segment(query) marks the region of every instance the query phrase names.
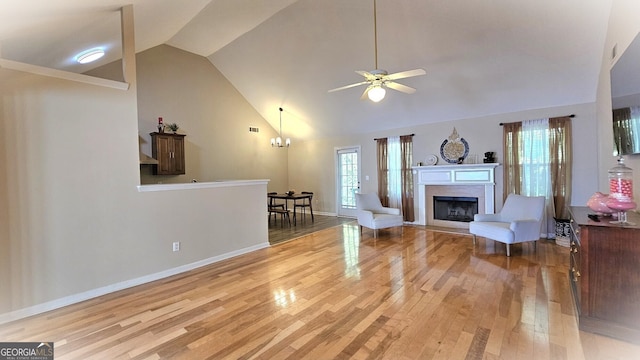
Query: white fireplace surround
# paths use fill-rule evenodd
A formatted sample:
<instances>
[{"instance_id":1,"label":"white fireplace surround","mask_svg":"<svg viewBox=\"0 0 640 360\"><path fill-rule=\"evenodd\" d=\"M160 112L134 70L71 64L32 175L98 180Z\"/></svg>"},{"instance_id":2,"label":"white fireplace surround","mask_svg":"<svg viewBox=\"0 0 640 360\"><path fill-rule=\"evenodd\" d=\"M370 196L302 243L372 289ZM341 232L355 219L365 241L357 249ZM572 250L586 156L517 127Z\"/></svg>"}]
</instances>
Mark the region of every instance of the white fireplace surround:
<instances>
[{"instance_id":1,"label":"white fireplace surround","mask_svg":"<svg viewBox=\"0 0 640 360\"><path fill-rule=\"evenodd\" d=\"M457 186L480 185L484 185L484 213L495 213L495 168L500 165L497 163L485 163L481 164L469 164L425 166L419 166L413 167L413 173L417 180L418 216L414 223L420 225L427 225L427 207L426 200L427 186L434 185L453 185Z\"/></svg>"}]
</instances>

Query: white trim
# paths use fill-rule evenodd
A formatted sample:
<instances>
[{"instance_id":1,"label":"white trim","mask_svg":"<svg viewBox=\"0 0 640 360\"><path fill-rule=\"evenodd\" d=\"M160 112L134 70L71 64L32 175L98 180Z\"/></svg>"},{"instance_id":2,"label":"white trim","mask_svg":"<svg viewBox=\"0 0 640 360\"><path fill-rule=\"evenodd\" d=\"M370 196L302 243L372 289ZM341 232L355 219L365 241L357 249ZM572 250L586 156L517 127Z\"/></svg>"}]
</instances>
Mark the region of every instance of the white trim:
<instances>
[{"instance_id":1,"label":"white trim","mask_svg":"<svg viewBox=\"0 0 640 360\"><path fill-rule=\"evenodd\" d=\"M7 313L0 314L0 324L6 323L60 308L101 296L136 286L155 281L179 274L224 260L269 247L270 243L264 243L233 251L189 264L166 270L160 272L121 282L58 299Z\"/></svg>"},{"instance_id":2,"label":"white trim","mask_svg":"<svg viewBox=\"0 0 640 360\"><path fill-rule=\"evenodd\" d=\"M362 151L360 145L354 145L350 146L346 146L334 147L334 160L335 182L335 186L336 190L335 195L335 211L337 216L348 217L356 217L356 209L351 210L341 209L341 191L340 187L341 183L340 175L339 162L340 152L352 150L357 154L358 160L357 178L358 184L358 191L361 191L362 187Z\"/></svg>"},{"instance_id":3,"label":"white trim","mask_svg":"<svg viewBox=\"0 0 640 360\"><path fill-rule=\"evenodd\" d=\"M130 84L128 83L81 74L45 67L19 62L0 58L0 68L4 68L39 75L67 80L116 89L123 90L129 90Z\"/></svg>"},{"instance_id":4,"label":"white trim","mask_svg":"<svg viewBox=\"0 0 640 360\"><path fill-rule=\"evenodd\" d=\"M412 168L417 180L418 200L418 216L413 224L422 225L426 225L427 221L426 200L426 186L431 185L484 185L485 193L485 213L490 214L495 213L495 168L501 164L496 163L485 163L481 164L469 164L449 165L427 166L417 166Z\"/></svg>"},{"instance_id":5,"label":"white trim","mask_svg":"<svg viewBox=\"0 0 640 360\"><path fill-rule=\"evenodd\" d=\"M240 186L261 185L267 185L270 180L268 179L261 179L257 180L236 180L230 181L208 182L204 182L169 184L137 185L138 192L148 192L160 191L181 190L198 189L207 188L234 187Z\"/></svg>"},{"instance_id":6,"label":"white trim","mask_svg":"<svg viewBox=\"0 0 640 360\"><path fill-rule=\"evenodd\" d=\"M315 211L314 209L314 215L328 216L337 217L338 217L337 213L333 212L329 212ZM300 214L300 212L297 213ZM344 217L346 216L341 216Z\"/></svg>"}]
</instances>

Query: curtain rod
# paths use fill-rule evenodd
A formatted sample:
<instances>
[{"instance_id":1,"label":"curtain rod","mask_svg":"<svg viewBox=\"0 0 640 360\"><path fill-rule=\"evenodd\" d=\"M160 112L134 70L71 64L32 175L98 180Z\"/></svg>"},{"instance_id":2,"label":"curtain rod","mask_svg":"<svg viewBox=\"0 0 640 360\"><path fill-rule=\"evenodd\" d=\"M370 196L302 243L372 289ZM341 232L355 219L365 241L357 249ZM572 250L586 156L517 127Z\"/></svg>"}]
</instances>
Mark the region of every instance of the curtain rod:
<instances>
[{"instance_id":1,"label":"curtain rod","mask_svg":"<svg viewBox=\"0 0 640 360\"><path fill-rule=\"evenodd\" d=\"M415 134L409 134L407 135L399 135L402 136L415 136ZM374 142L375 141L382 139L386 139L384 138L374 138Z\"/></svg>"},{"instance_id":2,"label":"curtain rod","mask_svg":"<svg viewBox=\"0 0 640 360\"><path fill-rule=\"evenodd\" d=\"M553 118L559 118L566 117L573 118L577 115L573 114L569 114L571 115L560 116L550 117L550 119ZM503 126L505 124L503 123L499 123L499 126Z\"/></svg>"}]
</instances>

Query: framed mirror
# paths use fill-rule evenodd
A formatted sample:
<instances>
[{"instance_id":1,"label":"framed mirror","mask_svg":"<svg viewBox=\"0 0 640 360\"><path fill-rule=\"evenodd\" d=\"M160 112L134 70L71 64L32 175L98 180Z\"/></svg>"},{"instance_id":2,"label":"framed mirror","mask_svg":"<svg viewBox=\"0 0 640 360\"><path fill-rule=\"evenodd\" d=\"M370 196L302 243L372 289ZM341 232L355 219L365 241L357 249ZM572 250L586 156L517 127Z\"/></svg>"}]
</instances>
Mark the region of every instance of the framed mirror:
<instances>
[{"instance_id":1,"label":"framed mirror","mask_svg":"<svg viewBox=\"0 0 640 360\"><path fill-rule=\"evenodd\" d=\"M611 71L611 87L613 116L614 156L636 154L640 154L640 33L621 56Z\"/></svg>"}]
</instances>

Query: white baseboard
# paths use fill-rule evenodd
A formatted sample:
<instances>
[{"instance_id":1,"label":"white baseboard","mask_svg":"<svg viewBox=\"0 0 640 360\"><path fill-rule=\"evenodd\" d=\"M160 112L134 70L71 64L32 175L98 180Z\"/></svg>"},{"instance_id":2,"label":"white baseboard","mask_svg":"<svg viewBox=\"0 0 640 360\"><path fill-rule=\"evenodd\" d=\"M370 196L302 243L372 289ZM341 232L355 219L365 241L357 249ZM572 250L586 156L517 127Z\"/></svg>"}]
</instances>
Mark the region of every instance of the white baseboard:
<instances>
[{"instance_id":1,"label":"white baseboard","mask_svg":"<svg viewBox=\"0 0 640 360\"><path fill-rule=\"evenodd\" d=\"M233 251L199 261L156 273L125 281L65 297L7 313L0 314L0 324L2 324L32 316L63 307L122 290L165 278L221 261L258 250L269 247L269 242Z\"/></svg>"},{"instance_id":2,"label":"white baseboard","mask_svg":"<svg viewBox=\"0 0 640 360\"><path fill-rule=\"evenodd\" d=\"M314 210L314 215L329 216L337 217L337 213L333 212L329 212L317 211ZM302 210L300 209L297 211L295 212L298 214L302 214ZM309 215L309 211L306 211L306 214Z\"/></svg>"},{"instance_id":3,"label":"white baseboard","mask_svg":"<svg viewBox=\"0 0 640 360\"><path fill-rule=\"evenodd\" d=\"M314 215L338 217L338 215L336 212L332 212L316 211L314 209ZM302 214L302 210L300 209L297 209L299 210L295 212L298 214ZM355 218L353 219L357 218L355 216L353 217L347 217L350 218ZM308 210L306 213L309 214ZM294 211L293 209L292 211ZM268 212L267 213L268 215Z\"/></svg>"}]
</instances>

